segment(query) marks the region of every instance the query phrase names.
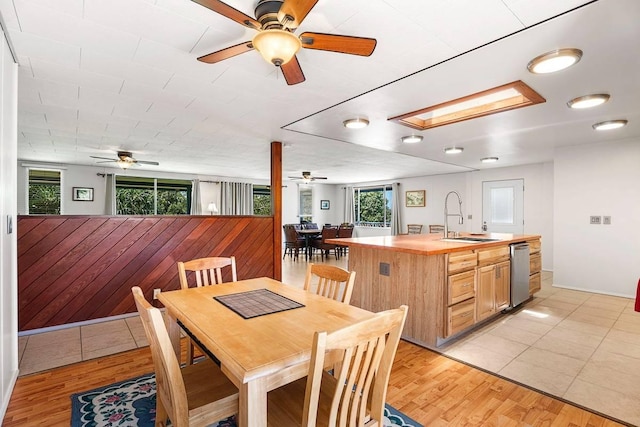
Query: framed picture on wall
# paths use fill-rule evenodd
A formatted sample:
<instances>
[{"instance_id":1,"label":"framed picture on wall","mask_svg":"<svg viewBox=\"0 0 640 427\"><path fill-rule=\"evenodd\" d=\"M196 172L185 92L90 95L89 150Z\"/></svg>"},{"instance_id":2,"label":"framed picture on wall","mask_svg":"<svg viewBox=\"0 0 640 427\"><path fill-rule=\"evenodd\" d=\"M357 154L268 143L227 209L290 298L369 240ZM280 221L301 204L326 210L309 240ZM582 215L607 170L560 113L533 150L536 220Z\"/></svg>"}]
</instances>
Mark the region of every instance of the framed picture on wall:
<instances>
[{"instance_id":1,"label":"framed picture on wall","mask_svg":"<svg viewBox=\"0 0 640 427\"><path fill-rule=\"evenodd\" d=\"M93 201L94 197L93 193L94 189L93 188L81 187L73 187L72 190L73 201Z\"/></svg>"},{"instance_id":2,"label":"framed picture on wall","mask_svg":"<svg viewBox=\"0 0 640 427\"><path fill-rule=\"evenodd\" d=\"M406 191L406 207L425 207L426 194L426 190L417 190L413 191Z\"/></svg>"},{"instance_id":3,"label":"framed picture on wall","mask_svg":"<svg viewBox=\"0 0 640 427\"><path fill-rule=\"evenodd\" d=\"M328 200L321 200L321 207L320 205L321 210L329 210L330 208L330 201Z\"/></svg>"}]
</instances>

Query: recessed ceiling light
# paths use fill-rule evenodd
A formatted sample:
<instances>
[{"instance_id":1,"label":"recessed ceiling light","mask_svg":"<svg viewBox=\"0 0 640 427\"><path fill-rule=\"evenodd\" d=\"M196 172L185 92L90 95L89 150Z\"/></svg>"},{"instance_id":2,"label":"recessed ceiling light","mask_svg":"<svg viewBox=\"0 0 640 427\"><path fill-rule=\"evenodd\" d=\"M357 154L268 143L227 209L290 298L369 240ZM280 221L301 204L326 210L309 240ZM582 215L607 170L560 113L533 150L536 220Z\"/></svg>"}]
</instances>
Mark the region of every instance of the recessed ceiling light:
<instances>
[{"instance_id":1,"label":"recessed ceiling light","mask_svg":"<svg viewBox=\"0 0 640 427\"><path fill-rule=\"evenodd\" d=\"M611 121L606 121L597 123L593 125L592 126L594 130L602 131L603 130L608 130L617 129L622 127L626 125L628 122L627 120L609 120Z\"/></svg>"},{"instance_id":2,"label":"recessed ceiling light","mask_svg":"<svg viewBox=\"0 0 640 427\"><path fill-rule=\"evenodd\" d=\"M417 135L411 135L409 136L405 136L401 138L402 142L405 143L417 143L422 141L423 140L423 136Z\"/></svg>"},{"instance_id":3,"label":"recessed ceiling light","mask_svg":"<svg viewBox=\"0 0 640 427\"><path fill-rule=\"evenodd\" d=\"M447 154L457 154L463 152L464 148L460 147L448 147L444 149L444 152Z\"/></svg>"},{"instance_id":4,"label":"recessed ceiling light","mask_svg":"<svg viewBox=\"0 0 640 427\"><path fill-rule=\"evenodd\" d=\"M582 54L581 50L573 48L567 48L563 49L559 49L548 52L537 57L530 61L527 66L528 70L532 73L539 74L553 73L567 68L575 64L580 61Z\"/></svg>"},{"instance_id":5,"label":"recessed ceiling light","mask_svg":"<svg viewBox=\"0 0 640 427\"><path fill-rule=\"evenodd\" d=\"M567 103L568 107L575 109L582 109L591 108L602 104L606 102L610 99L610 95L606 94L595 94L578 97L573 99Z\"/></svg>"},{"instance_id":6,"label":"recessed ceiling light","mask_svg":"<svg viewBox=\"0 0 640 427\"><path fill-rule=\"evenodd\" d=\"M366 119L362 118L357 118L355 119L349 119L344 121L343 124L346 128L353 129L360 129L368 126L370 122Z\"/></svg>"},{"instance_id":7,"label":"recessed ceiling light","mask_svg":"<svg viewBox=\"0 0 640 427\"><path fill-rule=\"evenodd\" d=\"M481 159L481 162L486 163L491 163L496 162L498 161L498 157L486 157Z\"/></svg>"}]
</instances>

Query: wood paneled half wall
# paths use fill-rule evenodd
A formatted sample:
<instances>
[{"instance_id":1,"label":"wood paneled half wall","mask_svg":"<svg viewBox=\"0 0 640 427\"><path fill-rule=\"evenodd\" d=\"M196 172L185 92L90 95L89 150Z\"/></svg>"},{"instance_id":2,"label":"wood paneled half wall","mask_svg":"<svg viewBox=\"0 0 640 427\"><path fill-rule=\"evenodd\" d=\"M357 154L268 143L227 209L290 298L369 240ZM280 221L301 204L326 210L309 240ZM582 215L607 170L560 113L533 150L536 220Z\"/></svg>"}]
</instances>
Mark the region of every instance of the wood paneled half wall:
<instances>
[{"instance_id":1,"label":"wood paneled half wall","mask_svg":"<svg viewBox=\"0 0 640 427\"><path fill-rule=\"evenodd\" d=\"M210 256L236 256L238 280L264 276L274 277L274 230L272 217L228 216L64 216L19 216L17 227L18 237L18 279L19 331L31 330L135 312L136 308L130 290L132 286L140 286L148 299L152 299L153 289L159 288L163 291L180 289L176 262Z\"/></svg>"}]
</instances>

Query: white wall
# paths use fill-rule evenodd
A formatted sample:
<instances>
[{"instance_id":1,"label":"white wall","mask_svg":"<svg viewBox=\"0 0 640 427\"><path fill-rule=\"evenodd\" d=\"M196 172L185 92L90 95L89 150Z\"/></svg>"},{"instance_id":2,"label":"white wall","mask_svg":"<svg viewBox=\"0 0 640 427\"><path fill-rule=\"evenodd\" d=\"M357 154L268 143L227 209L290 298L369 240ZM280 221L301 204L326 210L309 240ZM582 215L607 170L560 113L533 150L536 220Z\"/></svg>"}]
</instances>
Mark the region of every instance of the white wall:
<instances>
[{"instance_id":1,"label":"white wall","mask_svg":"<svg viewBox=\"0 0 640 427\"><path fill-rule=\"evenodd\" d=\"M640 139L557 149L554 164L555 207L554 212L554 284L564 287L630 297L634 297L640 272L640 161ZM612 225L591 225L589 219L590 215L611 216Z\"/></svg>"},{"instance_id":2,"label":"white wall","mask_svg":"<svg viewBox=\"0 0 640 427\"><path fill-rule=\"evenodd\" d=\"M12 57L6 40L3 36L0 46L0 77L1 81L0 118L0 186L2 190L0 198L0 362L0 421L4 417L18 372L17 309L17 241L16 237L17 205L16 195L17 123L17 66ZM10 219L12 229L10 233L8 222Z\"/></svg>"},{"instance_id":3,"label":"white wall","mask_svg":"<svg viewBox=\"0 0 640 427\"><path fill-rule=\"evenodd\" d=\"M469 222L469 231L480 231L482 224L482 203L483 199L482 192L483 182L501 180L523 179L525 188L524 195L524 234L538 234L542 236L542 261L544 270L554 270L553 256L554 240L553 220L554 210L553 198L554 186L553 163L542 163L515 167L489 169L467 173L470 197L468 202L469 210L464 214L471 213L473 218Z\"/></svg>"}]
</instances>

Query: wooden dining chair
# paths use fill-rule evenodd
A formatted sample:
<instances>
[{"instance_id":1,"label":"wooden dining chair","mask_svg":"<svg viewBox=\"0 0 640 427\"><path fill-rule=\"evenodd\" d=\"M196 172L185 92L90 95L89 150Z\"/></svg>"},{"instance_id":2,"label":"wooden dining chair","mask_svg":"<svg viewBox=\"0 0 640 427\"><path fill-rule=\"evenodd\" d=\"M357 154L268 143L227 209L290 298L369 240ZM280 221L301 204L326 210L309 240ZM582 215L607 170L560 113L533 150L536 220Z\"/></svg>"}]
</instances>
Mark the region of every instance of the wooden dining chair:
<instances>
[{"instance_id":1,"label":"wooden dining chair","mask_svg":"<svg viewBox=\"0 0 640 427\"><path fill-rule=\"evenodd\" d=\"M349 304L351 299L356 273L355 271L348 271L339 267L330 265L309 263L304 284L304 290L312 292L315 289L316 294L341 302Z\"/></svg>"},{"instance_id":2,"label":"wooden dining chair","mask_svg":"<svg viewBox=\"0 0 640 427\"><path fill-rule=\"evenodd\" d=\"M212 257L196 259L184 262L178 262L179 278L182 289L189 289L188 272L192 272L195 277L195 285L198 287L223 283L223 278L222 269L226 267L230 267L231 278L233 283L237 281L237 277L235 257ZM186 362L189 365L193 363L195 346L190 337L188 339Z\"/></svg>"},{"instance_id":3,"label":"wooden dining chair","mask_svg":"<svg viewBox=\"0 0 640 427\"><path fill-rule=\"evenodd\" d=\"M338 248L336 244L326 242L327 239L332 239L337 237L338 229L337 227L324 227L322 230L321 235L319 239L314 239L311 243L311 248L319 249L321 253L321 258L323 261L326 254L327 258L329 253L333 249L336 260L339 258L339 253Z\"/></svg>"},{"instance_id":4,"label":"wooden dining chair","mask_svg":"<svg viewBox=\"0 0 640 427\"><path fill-rule=\"evenodd\" d=\"M406 234L421 234L423 226L422 224L409 224L407 225L408 233Z\"/></svg>"},{"instance_id":5,"label":"wooden dining chair","mask_svg":"<svg viewBox=\"0 0 640 427\"><path fill-rule=\"evenodd\" d=\"M314 336L308 376L269 392L268 397L268 426L292 426L296 425L306 427L325 426L382 427L387 386L393 362L407 313L407 306L403 305L399 308L377 313L374 317L333 332L316 332ZM324 368L330 357L332 370Z\"/></svg>"},{"instance_id":6,"label":"wooden dining chair","mask_svg":"<svg viewBox=\"0 0 640 427\"><path fill-rule=\"evenodd\" d=\"M189 283L187 277L187 272L194 272L197 287L215 284L223 282L222 268L230 266L232 282L237 282L237 277L235 257L230 257L211 257L196 259L184 262L178 262L178 266L181 289L189 289Z\"/></svg>"},{"instance_id":7,"label":"wooden dining chair","mask_svg":"<svg viewBox=\"0 0 640 427\"><path fill-rule=\"evenodd\" d=\"M239 403L239 394L237 389L212 360L206 359L196 364L187 366L181 369L173 348L160 310L151 306L145 298L140 287L133 287L132 292L151 350L156 379L156 426L167 426L166 419L170 419L173 426L180 427L206 426L238 413Z\"/></svg>"}]
</instances>

